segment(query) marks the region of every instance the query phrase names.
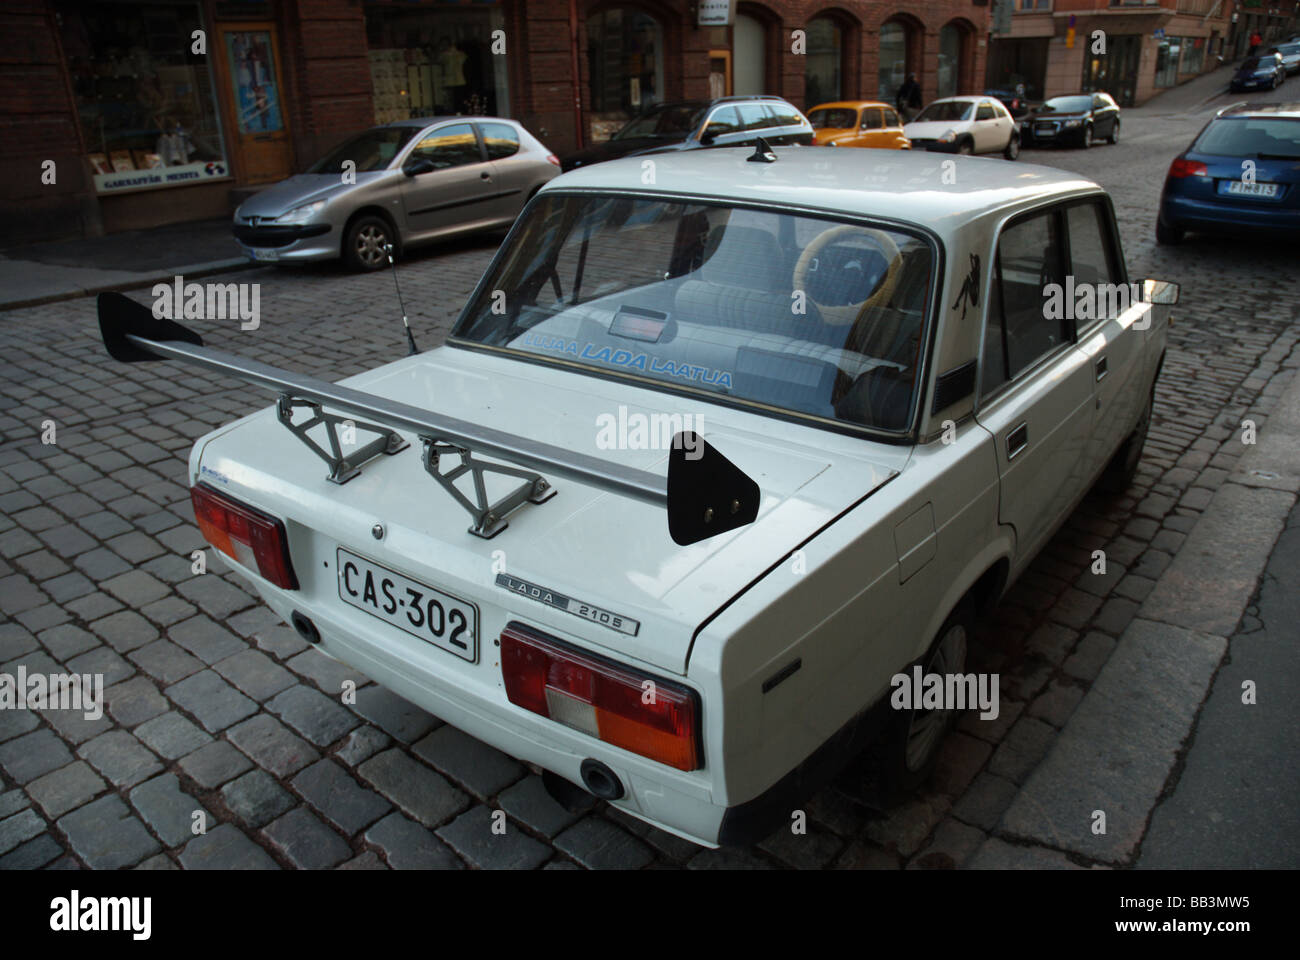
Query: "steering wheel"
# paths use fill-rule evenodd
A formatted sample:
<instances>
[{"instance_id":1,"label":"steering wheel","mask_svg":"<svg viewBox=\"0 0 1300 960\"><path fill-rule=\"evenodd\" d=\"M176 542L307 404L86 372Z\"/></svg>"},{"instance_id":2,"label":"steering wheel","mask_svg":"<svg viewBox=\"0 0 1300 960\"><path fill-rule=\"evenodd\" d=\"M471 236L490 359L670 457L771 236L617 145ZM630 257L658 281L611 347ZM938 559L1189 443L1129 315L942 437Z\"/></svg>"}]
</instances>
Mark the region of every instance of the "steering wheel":
<instances>
[{"instance_id":1,"label":"steering wheel","mask_svg":"<svg viewBox=\"0 0 1300 960\"><path fill-rule=\"evenodd\" d=\"M895 241L885 231L845 224L832 227L824 231L806 246L795 265L792 278L793 289L807 291L807 282L812 263L833 243L845 237L866 235L877 247L888 263L886 274L871 295L861 302L839 305L824 305L807 296L817 307L825 323L844 327L857 321L866 309L887 303L899 281L902 267L902 259Z\"/></svg>"}]
</instances>

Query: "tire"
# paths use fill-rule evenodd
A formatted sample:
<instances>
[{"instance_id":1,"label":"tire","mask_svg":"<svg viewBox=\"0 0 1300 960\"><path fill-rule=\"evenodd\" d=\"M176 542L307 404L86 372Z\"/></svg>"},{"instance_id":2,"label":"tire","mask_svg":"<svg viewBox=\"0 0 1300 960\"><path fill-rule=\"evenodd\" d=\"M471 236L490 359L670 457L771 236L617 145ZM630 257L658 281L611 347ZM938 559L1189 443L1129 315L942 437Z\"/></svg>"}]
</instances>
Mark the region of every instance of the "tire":
<instances>
[{"instance_id":1,"label":"tire","mask_svg":"<svg viewBox=\"0 0 1300 960\"><path fill-rule=\"evenodd\" d=\"M893 805L917 790L929 779L938 760L945 737L958 720L958 711L895 710L892 706L884 734L871 750L870 763L881 792L880 801L885 805ZM919 662L925 673L966 673L967 650L974 627L974 610L965 600L943 623L932 645ZM912 673L910 665L903 673L910 678Z\"/></svg>"},{"instance_id":2,"label":"tire","mask_svg":"<svg viewBox=\"0 0 1300 960\"><path fill-rule=\"evenodd\" d=\"M974 154L973 141L968 138L961 140L958 146L957 152L959 155L970 156Z\"/></svg>"},{"instance_id":3,"label":"tire","mask_svg":"<svg viewBox=\"0 0 1300 960\"><path fill-rule=\"evenodd\" d=\"M392 225L386 218L373 214L360 216L350 224L344 238L343 255L346 263L353 270L368 272L380 269L388 263L387 255L383 248L385 244L393 244L395 258L400 248Z\"/></svg>"},{"instance_id":4,"label":"tire","mask_svg":"<svg viewBox=\"0 0 1300 960\"><path fill-rule=\"evenodd\" d=\"M1108 142L1113 145L1118 144L1120 133L1120 121L1116 120L1113 124L1108 138Z\"/></svg>"},{"instance_id":5,"label":"tire","mask_svg":"<svg viewBox=\"0 0 1300 960\"><path fill-rule=\"evenodd\" d=\"M1087 124L1084 129L1080 144L1082 149L1089 149L1094 145L1093 134L1093 129L1091 124Z\"/></svg>"},{"instance_id":6,"label":"tire","mask_svg":"<svg viewBox=\"0 0 1300 960\"><path fill-rule=\"evenodd\" d=\"M1129 488L1135 476L1141 460L1141 454L1149 431L1153 408L1155 387L1153 383L1147 404L1135 429L1119 448L1098 479L1096 486L1098 490L1105 494L1116 495L1123 493Z\"/></svg>"},{"instance_id":7,"label":"tire","mask_svg":"<svg viewBox=\"0 0 1300 960\"><path fill-rule=\"evenodd\" d=\"M1003 157L1008 160L1014 161L1018 158L1020 149L1020 140L1018 135L1013 133L1008 142L1008 144L1003 153Z\"/></svg>"},{"instance_id":8,"label":"tire","mask_svg":"<svg viewBox=\"0 0 1300 960\"><path fill-rule=\"evenodd\" d=\"M1185 237L1185 233L1183 229L1178 227L1167 225L1158 217L1156 227L1156 238L1158 244L1170 246L1182 243Z\"/></svg>"}]
</instances>

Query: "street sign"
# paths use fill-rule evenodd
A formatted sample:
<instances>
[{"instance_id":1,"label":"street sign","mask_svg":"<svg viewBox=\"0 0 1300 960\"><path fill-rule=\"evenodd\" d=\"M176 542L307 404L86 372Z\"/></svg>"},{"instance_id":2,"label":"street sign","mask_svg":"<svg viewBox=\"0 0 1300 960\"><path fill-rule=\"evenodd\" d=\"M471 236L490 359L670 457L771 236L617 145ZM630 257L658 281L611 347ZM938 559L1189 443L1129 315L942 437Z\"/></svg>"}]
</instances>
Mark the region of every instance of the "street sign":
<instances>
[{"instance_id":1,"label":"street sign","mask_svg":"<svg viewBox=\"0 0 1300 960\"><path fill-rule=\"evenodd\" d=\"M699 0L697 25L702 27L707 26L729 26L734 23L735 7L735 0Z\"/></svg>"}]
</instances>

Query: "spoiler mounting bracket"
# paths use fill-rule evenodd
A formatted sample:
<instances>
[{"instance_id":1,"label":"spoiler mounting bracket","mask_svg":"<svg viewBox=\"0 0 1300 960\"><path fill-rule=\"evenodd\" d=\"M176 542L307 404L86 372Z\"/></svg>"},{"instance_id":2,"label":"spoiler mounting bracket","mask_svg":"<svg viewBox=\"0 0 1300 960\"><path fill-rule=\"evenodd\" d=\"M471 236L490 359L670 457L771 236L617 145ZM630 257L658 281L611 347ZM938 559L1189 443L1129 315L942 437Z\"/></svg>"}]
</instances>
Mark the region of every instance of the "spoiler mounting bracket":
<instances>
[{"instance_id":1,"label":"spoiler mounting bracket","mask_svg":"<svg viewBox=\"0 0 1300 960\"><path fill-rule=\"evenodd\" d=\"M276 407L278 420L306 446L329 465L330 471L327 478L330 482L341 485L358 476L362 465L380 454L391 455L405 449L409 444L395 431L385 427L323 411L321 404L312 400L295 397L291 394L280 393ZM349 453L344 454L339 431L340 427L374 433L379 436ZM328 452L309 435L309 431L320 424L325 424L330 448ZM304 407L311 409L312 417L298 424L293 421L294 411Z\"/></svg>"},{"instance_id":2,"label":"spoiler mounting bracket","mask_svg":"<svg viewBox=\"0 0 1300 960\"><path fill-rule=\"evenodd\" d=\"M509 525L505 516L525 502L540 504L554 496L556 491L539 473L476 459L470 449L443 441L431 436L420 436L423 443L422 464L431 477L470 514L474 523L467 529L470 534L486 539L492 539ZM495 473L519 478L526 481L493 503L488 499L484 477L484 473ZM475 500L471 501L454 483L467 473L472 473ZM445 456L458 456L461 463L444 471L441 460Z\"/></svg>"}]
</instances>

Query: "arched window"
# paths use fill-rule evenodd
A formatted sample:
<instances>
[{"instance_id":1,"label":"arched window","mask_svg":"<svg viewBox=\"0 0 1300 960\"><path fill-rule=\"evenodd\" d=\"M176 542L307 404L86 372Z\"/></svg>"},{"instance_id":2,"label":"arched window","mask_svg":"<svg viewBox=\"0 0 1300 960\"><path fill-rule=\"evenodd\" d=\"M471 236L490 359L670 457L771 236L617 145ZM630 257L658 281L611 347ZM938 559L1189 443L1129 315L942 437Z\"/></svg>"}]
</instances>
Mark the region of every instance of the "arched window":
<instances>
[{"instance_id":1,"label":"arched window","mask_svg":"<svg viewBox=\"0 0 1300 960\"><path fill-rule=\"evenodd\" d=\"M843 31L831 18L822 16L809 21L807 28L807 40L805 104L810 109L820 103L835 101L843 97Z\"/></svg>"},{"instance_id":2,"label":"arched window","mask_svg":"<svg viewBox=\"0 0 1300 960\"><path fill-rule=\"evenodd\" d=\"M894 102L897 92L905 80L907 60L907 37L905 28L901 23L892 22L882 25L879 35L878 90L877 98L890 103Z\"/></svg>"},{"instance_id":3,"label":"arched window","mask_svg":"<svg viewBox=\"0 0 1300 960\"><path fill-rule=\"evenodd\" d=\"M939 31L939 46L936 97L940 98L958 95L963 51L964 32L961 28L953 24L948 24Z\"/></svg>"},{"instance_id":4,"label":"arched window","mask_svg":"<svg viewBox=\"0 0 1300 960\"><path fill-rule=\"evenodd\" d=\"M663 51L663 28L656 19L643 11L629 7L615 7L593 14L587 21L591 106L594 114L618 114L629 119L651 104L664 100Z\"/></svg>"},{"instance_id":5,"label":"arched window","mask_svg":"<svg viewBox=\"0 0 1300 960\"><path fill-rule=\"evenodd\" d=\"M766 90L766 29L758 19L739 12L735 17L733 47L733 93L737 95L753 95L777 92Z\"/></svg>"}]
</instances>

